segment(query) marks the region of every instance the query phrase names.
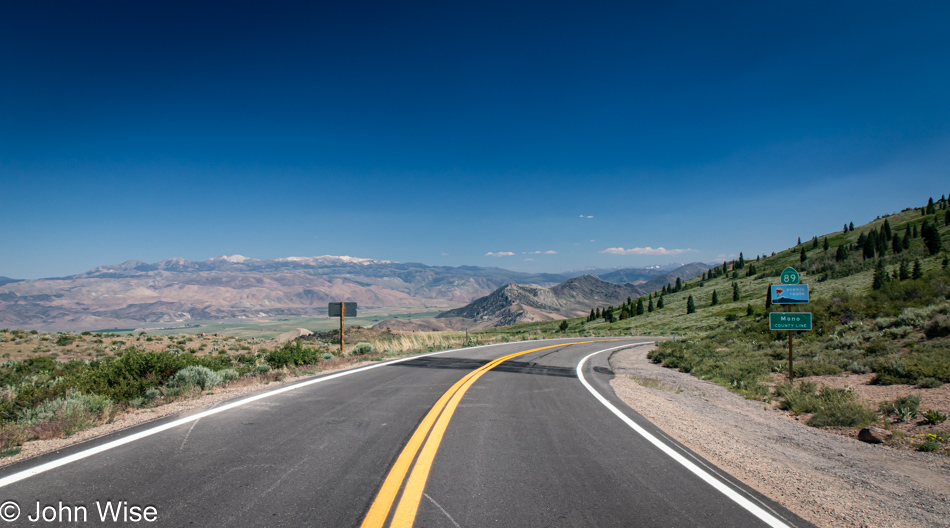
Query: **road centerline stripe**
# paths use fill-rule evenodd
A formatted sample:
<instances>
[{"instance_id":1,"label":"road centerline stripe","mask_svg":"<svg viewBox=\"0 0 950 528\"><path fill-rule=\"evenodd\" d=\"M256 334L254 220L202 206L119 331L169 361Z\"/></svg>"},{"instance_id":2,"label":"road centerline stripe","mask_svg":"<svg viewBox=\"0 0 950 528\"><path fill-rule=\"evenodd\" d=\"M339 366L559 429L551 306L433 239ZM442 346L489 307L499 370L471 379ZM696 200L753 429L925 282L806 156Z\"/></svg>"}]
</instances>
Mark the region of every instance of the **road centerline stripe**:
<instances>
[{"instance_id":1,"label":"road centerline stripe","mask_svg":"<svg viewBox=\"0 0 950 528\"><path fill-rule=\"evenodd\" d=\"M484 374L498 365L510 359L537 351L580 344L592 343L597 341L581 341L551 345L514 353L493 360L465 376L449 389L429 412L413 434L385 480L360 528L382 528L392 509L392 505L405 479L411 462L415 461L392 520L390 527L411 527L414 521L424 492L424 488L436 454L449 423L462 398L470 387ZM423 438L425 443L417 457Z\"/></svg>"}]
</instances>

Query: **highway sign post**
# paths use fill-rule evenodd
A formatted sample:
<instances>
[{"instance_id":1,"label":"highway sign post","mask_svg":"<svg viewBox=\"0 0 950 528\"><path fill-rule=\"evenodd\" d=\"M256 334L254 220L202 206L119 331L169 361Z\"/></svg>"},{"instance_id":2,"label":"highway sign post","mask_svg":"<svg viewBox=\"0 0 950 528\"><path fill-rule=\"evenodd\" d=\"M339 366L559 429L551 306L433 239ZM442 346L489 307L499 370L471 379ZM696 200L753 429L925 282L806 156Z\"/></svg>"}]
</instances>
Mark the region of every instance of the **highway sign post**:
<instances>
[{"instance_id":1,"label":"highway sign post","mask_svg":"<svg viewBox=\"0 0 950 528\"><path fill-rule=\"evenodd\" d=\"M775 331L788 331L788 382L793 383L794 376L793 369L793 331L810 331L812 327L812 313L791 312L791 304L807 304L809 300L809 289L807 284L800 284L800 275L794 268L788 267L781 272L781 285L771 287L769 292L771 304L786 304L786 312L769 313L769 329Z\"/></svg>"},{"instance_id":2,"label":"highway sign post","mask_svg":"<svg viewBox=\"0 0 950 528\"><path fill-rule=\"evenodd\" d=\"M343 356L344 352L344 320L346 315L349 314L355 317L357 314L357 302L332 302L328 304L328 317L340 316L340 355Z\"/></svg>"}]
</instances>

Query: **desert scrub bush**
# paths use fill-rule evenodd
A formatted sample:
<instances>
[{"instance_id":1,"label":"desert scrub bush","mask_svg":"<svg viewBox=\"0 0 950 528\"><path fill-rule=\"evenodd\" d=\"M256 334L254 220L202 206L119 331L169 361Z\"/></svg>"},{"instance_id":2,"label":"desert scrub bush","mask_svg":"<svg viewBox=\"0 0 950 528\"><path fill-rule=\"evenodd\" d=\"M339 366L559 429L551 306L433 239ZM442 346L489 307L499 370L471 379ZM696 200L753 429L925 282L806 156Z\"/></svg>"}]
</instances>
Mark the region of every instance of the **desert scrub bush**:
<instances>
[{"instance_id":1,"label":"desert scrub bush","mask_svg":"<svg viewBox=\"0 0 950 528\"><path fill-rule=\"evenodd\" d=\"M240 378L240 374L236 370L229 368L222 369L216 372L222 378L222 382L226 383L234 381Z\"/></svg>"},{"instance_id":2,"label":"desert scrub bush","mask_svg":"<svg viewBox=\"0 0 950 528\"><path fill-rule=\"evenodd\" d=\"M946 440L947 439L937 434L930 433L922 436L922 442L916 445L916 450L923 452L933 452L941 450Z\"/></svg>"},{"instance_id":3,"label":"desert scrub bush","mask_svg":"<svg viewBox=\"0 0 950 528\"><path fill-rule=\"evenodd\" d=\"M46 423L58 422L64 434L69 435L110 416L114 408L113 402L108 398L94 394L81 394L74 390L70 390L65 396L44 401L32 409L26 410L20 414L18 424L34 426Z\"/></svg>"},{"instance_id":4,"label":"desert scrub bush","mask_svg":"<svg viewBox=\"0 0 950 528\"><path fill-rule=\"evenodd\" d=\"M314 348L304 347L300 341L286 342L282 347L273 349L264 354L264 359L269 366L275 369L283 368L289 366L300 366L314 364L318 361L318 350Z\"/></svg>"},{"instance_id":5,"label":"desert scrub bush","mask_svg":"<svg viewBox=\"0 0 950 528\"><path fill-rule=\"evenodd\" d=\"M222 382L222 376L218 373L206 367L198 365L193 365L184 368L169 378L165 385L167 393L172 394L178 394L192 389L196 387L205 390L212 388Z\"/></svg>"},{"instance_id":6,"label":"desert scrub bush","mask_svg":"<svg viewBox=\"0 0 950 528\"><path fill-rule=\"evenodd\" d=\"M709 340L695 342L688 340L675 342L665 341L658 344L658 348L648 353L648 358L655 363L661 363L666 367L679 369L684 372L692 373L701 379L706 379L749 397L757 398L768 394L768 390L760 381L777 367L777 362L754 348L735 342L732 348L721 349Z\"/></svg>"},{"instance_id":7,"label":"desert scrub bush","mask_svg":"<svg viewBox=\"0 0 950 528\"><path fill-rule=\"evenodd\" d=\"M924 328L924 334L929 339L935 339L950 335L950 317L942 314L937 315L926 324Z\"/></svg>"},{"instance_id":8,"label":"desert scrub bush","mask_svg":"<svg viewBox=\"0 0 950 528\"><path fill-rule=\"evenodd\" d=\"M864 403L858 400L853 389L837 389L823 386L819 392L814 383L804 382L797 385L785 383L776 387L775 394L782 398L779 407L797 414L808 413L815 413L808 421L808 425L817 427L828 426L862 427L874 422L877 414Z\"/></svg>"},{"instance_id":9,"label":"desert scrub bush","mask_svg":"<svg viewBox=\"0 0 950 528\"><path fill-rule=\"evenodd\" d=\"M921 415L925 424L932 425L937 425L947 420L947 415L940 412L936 410L928 410Z\"/></svg>"},{"instance_id":10,"label":"desert scrub bush","mask_svg":"<svg viewBox=\"0 0 950 528\"><path fill-rule=\"evenodd\" d=\"M253 372L257 374L266 374L270 372L272 370L270 365L266 363L261 363L263 364L260 364L255 367Z\"/></svg>"},{"instance_id":11,"label":"desert scrub bush","mask_svg":"<svg viewBox=\"0 0 950 528\"><path fill-rule=\"evenodd\" d=\"M320 358L324 361L328 361L334 359L335 356L331 353L329 352L325 352L321 354Z\"/></svg>"},{"instance_id":12,"label":"desert scrub bush","mask_svg":"<svg viewBox=\"0 0 950 528\"><path fill-rule=\"evenodd\" d=\"M199 357L188 354L177 355L167 352L145 352L135 349L127 349L121 356L104 358L90 363L67 376L68 383L77 388L80 392L101 394L115 401L124 402L143 395L148 388L159 387L181 370L191 365L201 365L211 369L230 368L230 362L228 358Z\"/></svg>"},{"instance_id":13,"label":"desert scrub bush","mask_svg":"<svg viewBox=\"0 0 950 528\"><path fill-rule=\"evenodd\" d=\"M920 398L915 395L910 395L898 398L892 401L886 401L880 402L879 406L880 412L886 416L894 416L896 422L905 422L910 420L917 416L920 403Z\"/></svg>"},{"instance_id":14,"label":"desert scrub bush","mask_svg":"<svg viewBox=\"0 0 950 528\"><path fill-rule=\"evenodd\" d=\"M376 347L368 342L358 342L351 351L351 355L360 356L372 354L376 353Z\"/></svg>"},{"instance_id":15,"label":"desert scrub bush","mask_svg":"<svg viewBox=\"0 0 950 528\"><path fill-rule=\"evenodd\" d=\"M918 387L923 388L937 388L943 385L943 382L934 378L929 377L918 378L917 383Z\"/></svg>"}]
</instances>

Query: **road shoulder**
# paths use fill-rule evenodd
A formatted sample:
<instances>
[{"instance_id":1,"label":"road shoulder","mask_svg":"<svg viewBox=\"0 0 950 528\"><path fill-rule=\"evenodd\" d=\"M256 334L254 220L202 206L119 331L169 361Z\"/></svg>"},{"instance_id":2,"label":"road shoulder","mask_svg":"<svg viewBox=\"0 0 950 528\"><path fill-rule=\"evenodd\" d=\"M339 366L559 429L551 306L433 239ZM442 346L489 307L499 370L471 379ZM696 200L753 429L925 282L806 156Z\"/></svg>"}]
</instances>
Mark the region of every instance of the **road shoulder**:
<instances>
[{"instance_id":1,"label":"road shoulder","mask_svg":"<svg viewBox=\"0 0 950 528\"><path fill-rule=\"evenodd\" d=\"M610 383L619 398L679 442L749 486L817 526L950 526L950 458L867 444L812 428L765 409L762 402L748 400L719 386L680 372L653 364L645 356L653 346L624 349L611 355L610 364L616 376Z\"/></svg>"}]
</instances>

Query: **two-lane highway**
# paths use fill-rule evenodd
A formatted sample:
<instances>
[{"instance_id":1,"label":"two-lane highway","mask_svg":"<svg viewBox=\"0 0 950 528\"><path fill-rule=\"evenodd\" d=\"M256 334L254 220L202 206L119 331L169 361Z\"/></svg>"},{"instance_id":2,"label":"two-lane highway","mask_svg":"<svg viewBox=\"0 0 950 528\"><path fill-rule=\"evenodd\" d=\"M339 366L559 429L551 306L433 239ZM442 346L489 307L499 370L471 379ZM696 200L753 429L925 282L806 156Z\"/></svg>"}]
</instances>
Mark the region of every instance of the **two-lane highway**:
<instances>
[{"instance_id":1,"label":"two-lane highway","mask_svg":"<svg viewBox=\"0 0 950 528\"><path fill-rule=\"evenodd\" d=\"M133 517L151 506L157 520L148 524L166 526L563 526L808 526L802 520L759 496L720 477L619 402L609 387L608 352L590 354L637 342L575 339L520 342L436 353L309 380L288 390L264 392L179 421L168 420L164 430L154 424L0 470L0 515L13 514L12 502L20 511L12 525L43 526L48 519L91 525L114 524L112 512L102 521L103 507Z\"/></svg>"}]
</instances>

